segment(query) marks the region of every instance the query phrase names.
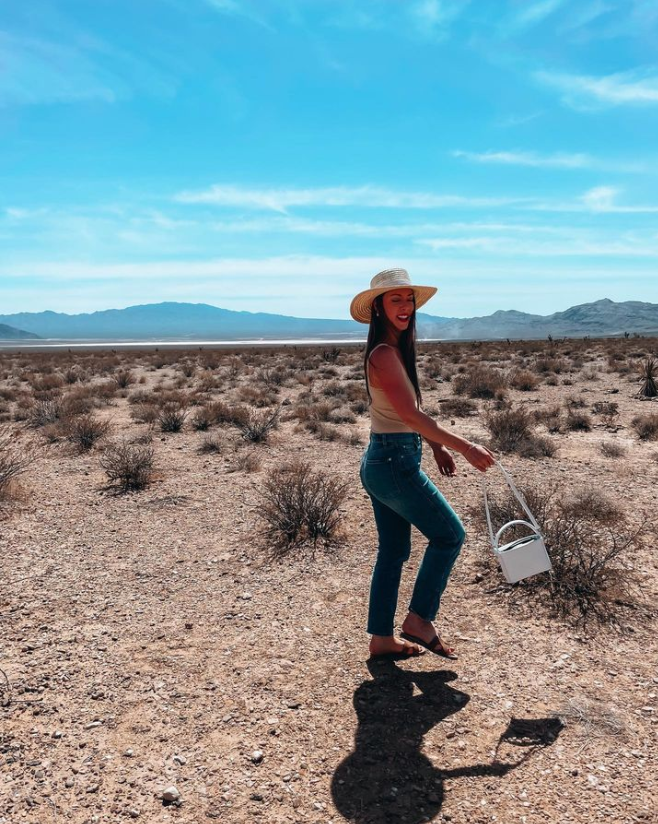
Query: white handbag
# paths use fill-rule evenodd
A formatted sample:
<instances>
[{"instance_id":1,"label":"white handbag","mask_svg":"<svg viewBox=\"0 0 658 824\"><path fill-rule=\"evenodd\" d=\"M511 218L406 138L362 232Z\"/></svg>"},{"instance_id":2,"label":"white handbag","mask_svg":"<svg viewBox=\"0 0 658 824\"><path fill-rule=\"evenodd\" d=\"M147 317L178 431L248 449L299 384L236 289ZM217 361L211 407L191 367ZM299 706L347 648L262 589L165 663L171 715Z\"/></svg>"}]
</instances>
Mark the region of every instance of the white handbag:
<instances>
[{"instance_id":1,"label":"white handbag","mask_svg":"<svg viewBox=\"0 0 658 824\"><path fill-rule=\"evenodd\" d=\"M489 509L484 473L482 473L482 484L487 522L493 551L508 583L515 583L521 580L552 569L552 565L546 549L540 528L522 496L516 488L510 476L500 463L496 461L506 480L511 490L530 520L512 520L502 526L494 536ZM503 532L512 526L521 524L528 526L533 532L529 535L516 539L499 547L499 541Z\"/></svg>"}]
</instances>

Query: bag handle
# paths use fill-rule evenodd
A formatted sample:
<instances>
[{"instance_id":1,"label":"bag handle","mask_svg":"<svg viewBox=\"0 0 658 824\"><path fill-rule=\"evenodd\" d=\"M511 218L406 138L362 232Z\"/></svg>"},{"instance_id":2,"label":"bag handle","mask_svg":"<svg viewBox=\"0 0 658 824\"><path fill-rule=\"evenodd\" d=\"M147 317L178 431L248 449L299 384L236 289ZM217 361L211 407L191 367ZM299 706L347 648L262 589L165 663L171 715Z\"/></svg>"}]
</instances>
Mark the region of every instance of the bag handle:
<instances>
[{"instance_id":1,"label":"bag handle","mask_svg":"<svg viewBox=\"0 0 658 824\"><path fill-rule=\"evenodd\" d=\"M512 492L529 518L532 527L536 530L537 534L541 535L541 530L533 515L523 497L516 487L510 475L504 468L500 462L496 460L495 463L500 469ZM483 471L481 481L484 498L486 518L492 546L497 546L493 530L489 508L486 487L485 473Z\"/></svg>"},{"instance_id":2,"label":"bag handle","mask_svg":"<svg viewBox=\"0 0 658 824\"><path fill-rule=\"evenodd\" d=\"M502 526L495 536L494 550L498 550L499 541L501 534L510 527L514 525L518 525L522 524L527 526L531 528L535 533L541 537L541 535L537 529L528 521L524 520L513 520Z\"/></svg>"}]
</instances>

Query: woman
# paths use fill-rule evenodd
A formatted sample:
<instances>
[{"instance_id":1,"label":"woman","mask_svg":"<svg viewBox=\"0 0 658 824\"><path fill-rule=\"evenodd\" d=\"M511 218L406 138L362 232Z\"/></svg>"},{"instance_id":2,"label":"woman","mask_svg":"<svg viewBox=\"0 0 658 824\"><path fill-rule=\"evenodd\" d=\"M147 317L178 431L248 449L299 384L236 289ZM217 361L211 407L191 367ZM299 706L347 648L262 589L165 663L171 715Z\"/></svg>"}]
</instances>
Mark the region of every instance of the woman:
<instances>
[{"instance_id":1,"label":"woman","mask_svg":"<svg viewBox=\"0 0 658 824\"><path fill-rule=\"evenodd\" d=\"M436 293L436 287L412 285L405 269L390 269L379 273L372 279L370 288L357 294L351 302L350 311L354 320L370 324L364 362L371 415L370 441L361 461L360 476L362 484L371 499L379 538L377 556L371 579L367 631L371 636L369 651L373 657L415 656L430 651L448 658L456 658L454 650L442 641L433 624L450 572L466 537L462 523L442 494L421 469L422 437L429 444L441 474L451 478L455 473L455 463L449 449L459 452L475 468L484 471L495 463L495 455L485 447L471 442L439 425L420 409L421 397L416 369L415 334L415 311ZM401 641L394 636L394 622L402 566L410 556L412 523L429 539L418 571L408 613L402 625Z\"/></svg>"}]
</instances>

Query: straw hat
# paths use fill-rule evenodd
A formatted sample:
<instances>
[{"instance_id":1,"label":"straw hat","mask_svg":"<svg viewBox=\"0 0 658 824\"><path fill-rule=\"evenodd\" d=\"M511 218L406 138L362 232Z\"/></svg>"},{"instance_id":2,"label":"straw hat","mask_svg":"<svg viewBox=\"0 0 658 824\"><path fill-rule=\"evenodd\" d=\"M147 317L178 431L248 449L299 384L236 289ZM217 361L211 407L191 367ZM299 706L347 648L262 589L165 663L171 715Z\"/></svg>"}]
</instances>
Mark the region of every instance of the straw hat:
<instances>
[{"instance_id":1,"label":"straw hat","mask_svg":"<svg viewBox=\"0 0 658 824\"><path fill-rule=\"evenodd\" d=\"M417 309L428 301L437 291L437 287L413 285L406 269L395 268L382 271L375 275L371 281L370 288L359 293L353 298L350 307L350 315L358 322L369 324L371 319L372 303L377 296L387 291L397 288L413 289L415 296L415 305Z\"/></svg>"}]
</instances>

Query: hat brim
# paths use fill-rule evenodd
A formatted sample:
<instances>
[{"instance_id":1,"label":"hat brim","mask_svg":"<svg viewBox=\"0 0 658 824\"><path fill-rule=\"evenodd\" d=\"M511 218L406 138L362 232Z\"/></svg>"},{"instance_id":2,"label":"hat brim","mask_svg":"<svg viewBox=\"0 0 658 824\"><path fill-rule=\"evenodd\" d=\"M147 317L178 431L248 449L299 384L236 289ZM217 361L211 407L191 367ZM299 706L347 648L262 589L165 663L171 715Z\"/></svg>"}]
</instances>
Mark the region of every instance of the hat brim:
<instances>
[{"instance_id":1,"label":"hat brim","mask_svg":"<svg viewBox=\"0 0 658 824\"><path fill-rule=\"evenodd\" d=\"M376 297L384 292L408 288L414 290L415 300L415 306L416 310L422 306L434 296L438 290L437 287L423 286L418 286L411 284L403 286L390 286L368 289L361 292L356 295L351 302L350 307L350 313L353 319L362 323L369 324L371 320L372 310L372 302Z\"/></svg>"}]
</instances>

